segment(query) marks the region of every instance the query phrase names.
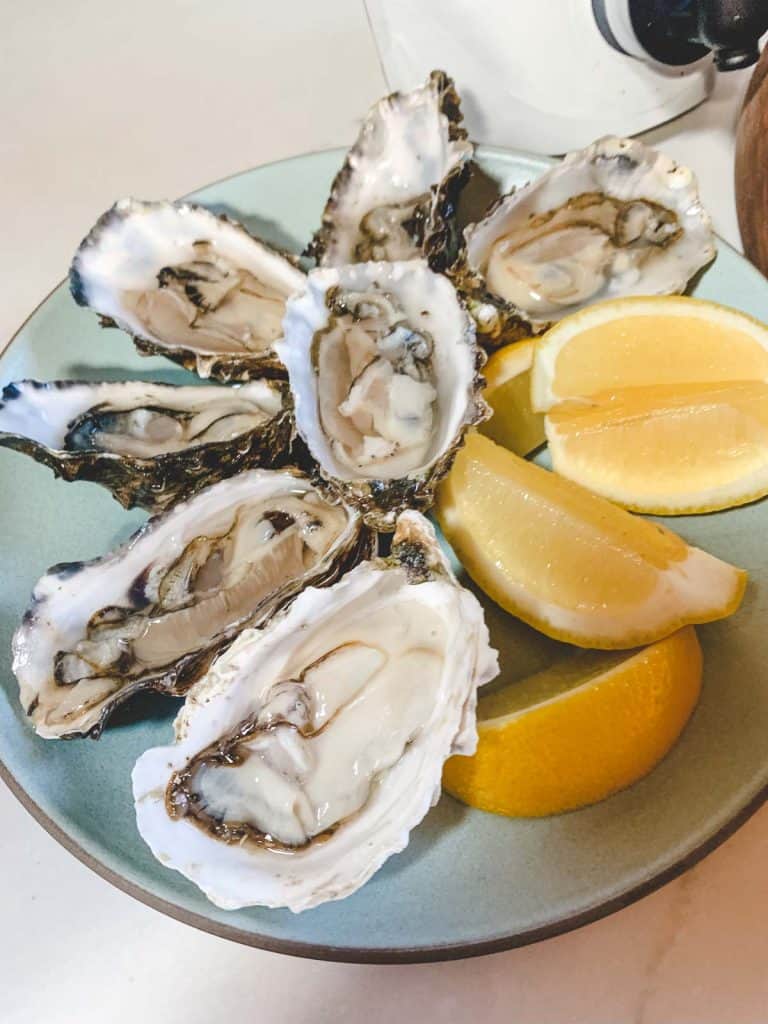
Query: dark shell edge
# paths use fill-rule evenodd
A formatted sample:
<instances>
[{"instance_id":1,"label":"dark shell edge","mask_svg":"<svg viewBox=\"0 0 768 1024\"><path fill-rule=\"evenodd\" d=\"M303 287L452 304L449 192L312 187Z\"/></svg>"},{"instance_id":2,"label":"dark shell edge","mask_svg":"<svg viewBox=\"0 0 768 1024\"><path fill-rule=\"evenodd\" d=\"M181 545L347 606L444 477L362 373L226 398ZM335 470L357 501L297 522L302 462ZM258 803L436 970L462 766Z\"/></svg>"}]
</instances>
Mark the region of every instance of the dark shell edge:
<instances>
[{"instance_id":1,"label":"dark shell edge","mask_svg":"<svg viewBox=\"0 0 768 1024\"><path fill-rule=\"evenodd\" d=\"M149 458L119 456L104 452L69 452L53 450L25 436L0 432L0 446L23 453L51 469L56 476L68 481L81 480L99 484L109 490L118 502L127 509L141 507L155 515L207 486L252 468L278 468L290 462L294 430L292 405L287 389L283 388L283 408L267 422L240 436L235 442L217 441ZM51 386L38 381L26 381L37 389ZM9 388L19 389L12 383L3 392L4 401ZM55 384L78 384L74 382L55 382Z\"/></svg>"},{"instance_id":2,"label":"dark shell edge","mask_svg":"<svg viewBox=\"0 0 768 1024\"><path fill-rule=\"evenodd\" d=\"M457 241L455 214L459 195L469 178L469 159L432 187L433 198L425 232L423 251L431 267L437 270L444 270L451 261L450 250ZM305 256L312 257L321 265L325 253L331 243L334 230L334 217L336 209L354 172L351 162L352 157L363 152L363 141L360 134L346 156L342 166L334 178L322 217L320 226L303 252ZM468 140L467 132L462 125L461 101L452 78L441 70L433 70L427 81L438 94L440 110L448 119L448 136L450 141ZM396 91L377 102L395 102L404 96L404 92Z\"/></svg>"},{"instance_id":3,"label":"dark shell edge","mask_svg":"<svg viewBox=\"0 0 768 1024\"><path fill-rule=\"evenodd\" d=\"M119 690L104 705L98 719L89 729L62 734L60 739L99 738L111 714L138 693L151 690L171 696L184 696L191 686L205 674L217 656L225 651L245 629L261 627L291 602L306 586L323 587L331 584L347 571L375 554L377 543L376 534L367 527L362 518L358 518L348 541L332 558L323 560L312 573L287 583L275 592L249 617L237 623L207 647L189 653L167 668L135 680ZM155 516L134 533L126 542L107 554L85 561L58 564L50 568L40 579L33 590L30 603L22 618L22 626L15 632L13 645L15 651L21 629L30 630L46 605L46 596L39 593L40 584L50 576L68 578L85 569L115 558L152 530L162 516ZM32 723L37 701L33 701L30 709L23 710ZM289 472L304 481L308 478L303 474L288 467L281 472ZM355 511L348 509L351 521Z\"/></svg>"},{"instance_id":4,"label":"dark shell edge","mask_svg":"<svg viewBox=\"0 0 768 1024\"><path fill-rule=\"evenodd\" d=\"M270 252L283 258L296 268L301 269L300 260L298 256L255 236L240 222L227 214L215 212L202 204L183 200L143 200L131 199L125 205L124 209L120 209L120 200L99 216L96 222L78 246L70 266L69 275L69 284L71 293L77 304L81 306L89 307L87 286L79 265L82 252L87 249L98 247L103 234L112 227L114 223L126 220L134 214L137 207L148 209L158 209L170 206L181 212L186 210L198 212L229 225Z\"/></svg>"}]
</instances>

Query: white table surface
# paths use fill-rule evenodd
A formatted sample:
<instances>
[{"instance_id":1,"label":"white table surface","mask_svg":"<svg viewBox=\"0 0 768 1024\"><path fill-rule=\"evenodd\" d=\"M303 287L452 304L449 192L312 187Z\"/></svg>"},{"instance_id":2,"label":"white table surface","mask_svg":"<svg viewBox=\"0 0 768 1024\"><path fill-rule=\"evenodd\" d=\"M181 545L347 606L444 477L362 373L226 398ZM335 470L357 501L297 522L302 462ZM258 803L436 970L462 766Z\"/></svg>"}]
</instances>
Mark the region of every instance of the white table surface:
<instances>
[{"instance_id":1,"label":"white table surface","mask_svg":"<svg viewBox=\"0 0 768 1024\"><path fill-rule=\"evenodd\" d=\"M206 1024L223 1020L297 1022L482 1021L539 1024L749 1024L768 1021L768 807L697 868L638 904L580 931L521 950L469 961L423 966L354 966L302 961L234 945L174 922L112 888L59 847L0 785L0 1023L5 1024L135 1024ZM118 196L172 197L249 166L305 151L349 143L367 106L385 89L361 3L356 0L217 0L132 0L121 5L107 0L28 0L24 4L0 1L0 349L31 309L62 277L75 246L96 217ZM650 139L698 170L706 203L721 234L738 244L732 189L733 127L746 76L721 78L714 99L689 115L649 134Z\"/></svg>"}]
</instances>

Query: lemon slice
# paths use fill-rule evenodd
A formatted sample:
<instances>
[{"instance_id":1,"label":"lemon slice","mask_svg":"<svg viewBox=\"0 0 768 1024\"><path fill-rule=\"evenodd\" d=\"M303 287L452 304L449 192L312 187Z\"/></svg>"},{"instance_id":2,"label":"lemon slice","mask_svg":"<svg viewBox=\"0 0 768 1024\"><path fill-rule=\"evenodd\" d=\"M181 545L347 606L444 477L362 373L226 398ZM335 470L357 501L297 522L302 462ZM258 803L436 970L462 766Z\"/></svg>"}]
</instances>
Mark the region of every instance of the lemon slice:
<instances>
[{"instance_id":1,"label":"lemon slice","mask_svg":"<svg viewBox=\"0 0 768 1024\"><path fill-rule=\"evenodd\" d=\"M483 396L492 409L492 417L480 425L479 431L494 441L520 455L526 455L546 442L543 415L532 410L530 395L530 372L533 360L534 342L529 340L505 346L492 355L483 371L486 381L486 386Z\"/></svg>"},{"instance_id":2,"label":"lemon slice","mask_svg":"<svg viewBox=\"0 0 768 1024\"><path fill-rule=\"evenodd\" d=\"M443 785L448 792L470 805L486 811L513 816L544 816L593 803L633 783L651 771L675 743L694 709L701 690L702 658L694 627L688 627L638 652L581 652L540 673L481 698L478 707L478 749L472 757L454 756L444 766Z\"/></svg>"},{"instance_id":3,"label":"lemon slice","mask_svg":"<svg viewBox=\"0 0 768 1024\"><path fill-rule=\"evenodd\" d=\"M712 384L680 384L618 390L582 402L572 401L561 404L547 414L546 428L554 470L631 510L663 514L703 513L744 504L768 494L768 384L758 380Z\"/></svg>"},{"instance_id":4,"label":"lemon slice","mask_svg":"<svg viewBox=\"0 0 768 1024\"><path fill-rule=\"evenodd\" d=\"M594 305L561 321L537 341L532 372L532 405L536 411L546 411L569 398L581 398L621 388L682 383L701 383L740 380L768 381L768 328L747 315L711 302L678 296L621 299Z\"/></svg>"},{"instance_id":5,"label":"lemon slice","mask_svg":"<svg viewBox=\"0 0 768 1024\"><path fill-rule=\"evenodd\" d=\"M746 573L684 542L680 537L659 525L634 516L572 482L528 462L476 433L470 433L439 493L436 509L441 527L470 576L498 604L547 635L586 647L627 648L655 641L686 625L723 618L737 609L744 592Z\"/></svg>"}]
</instances>

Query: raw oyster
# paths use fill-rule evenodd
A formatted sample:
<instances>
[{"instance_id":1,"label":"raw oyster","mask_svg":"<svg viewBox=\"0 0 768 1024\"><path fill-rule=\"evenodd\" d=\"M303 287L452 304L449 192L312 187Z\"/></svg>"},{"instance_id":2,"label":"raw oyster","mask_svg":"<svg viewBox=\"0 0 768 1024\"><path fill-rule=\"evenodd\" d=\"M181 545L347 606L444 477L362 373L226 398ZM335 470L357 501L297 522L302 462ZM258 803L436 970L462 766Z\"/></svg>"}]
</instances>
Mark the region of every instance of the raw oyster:
<instances>
[{"instance_id":1,"label":"raw oyster","mask_svg":"<svg viewBox=\"0 0 768 1024\"><path fill-rule=\"evenodd\" d=\"M67 480L88 480L104 485L126 507L140 506L156 513L197 488L255 466L273 466L287 461L292 431L292 409L285 382L268 380L256 381L237 386L178 386L134 381L109 383L58 381L47 383L27 380L5 386L0 404L0 445L25 452Z\"/></svg>"},{"instance_id":2,"label":"raw oyster","mask_svg":"<svg viewBox=\"0 0 768 1024\"><path fill-rule=\"evenodd\" d=\"M396 92L375 104L366 117L356 141L334 181L321 226L307 250L325 267L361 261L410 259L425 255L433 266L442 269L448 261L448 253L455 241L455 207L460 191L467 179L473 148L461 124L460 102L452 81L443 71L433 71L424 85L409 93Z\"/></svg>"},{"instance_id":3,"label":"raw oyster","mask_svg":"<svg viewBox=\"0 0 768 1024\"><path fill-rule=\"evenodd\" d=\"M284 326L286 339L276 347L288 370L298 430L330 488L364 513L367 523L391 532L397 514L407 508L426 509L432 504L435 486L448 469L468 427L488 416L488 408L480 395L482 379L477 372L485 357L475 344L474 328L449 279L430 270L424 260L389 263L366 263L310 271L305 291L288 301Z\"/></svg>"},{"instance_id":4,"label":"raw oyster","mask_svg":"<svg viewBox=\"0 0 768 1024\"><path fill-rule=\"evenodd\" d=\"M701 204L694 173L636 140L605 136L582 151L571 153L560 163L528 185L501 198L479 222L465 229L465 249L452 274L477 324L480 340L495 347L541 331L561 318L599 300L634 294L650 295L683 292L693 275L715 257L715 245L710 220Z\"/></svg>"},{"instance_id":5,"label":"raw oyster","mask_svg":"<svg viewBox=\"0 0 768 1024\"><path fill-rule=\"evenodd\" d=\"M253 905L287 907L296 912L354 893L393 854L407 846L409 834L440 796L442 767L448 755L474 753L476 688L496 676L498 667L478 601L454 579L428 522L416 512L400 516L390 558L363 563L325 590L308 589L263 630L246 630L191 691L175 723L176 743L143 753L132 772L138 828L156 857L196 883L213 903L228 910Z\"/></svg>"},{"instance_id":6,"label":"raw oyster","mask_svg":"<svg viewBox=\"0 0 768 1024\"><path fill-rule=\"evenodd\" d=\"M371 541L355 512L323 500L306 478L291 470L276 471L255 469L212 485L148 523L123 546L95 561L55 565L35 586L31 605L13 639L14 671L19 682L21 703L39 734L47 738L99 735L111 711L139 690L153 689L179 696L207 670L213 658L246 627L260 625L307 584L325 583L371 552Z\"/></svg>"},{"instance_id":7,"label":"raw oyster","mask_svg":"<svg viewBox=\"0 0 768 1024\"><path fill-rule=\"evenodd\" d=\"M138 349L144 354L162 355L201 375L226 382L283 373L272 346L279 337L286 298L303 287L303 273L290 259L250 235L239 223L190 203L147 202L123 198L104 214L81 244L70 268L70 288L76 301L100 314L105 326L119 326L131 334Z\"/></svg>"}]
</instances>

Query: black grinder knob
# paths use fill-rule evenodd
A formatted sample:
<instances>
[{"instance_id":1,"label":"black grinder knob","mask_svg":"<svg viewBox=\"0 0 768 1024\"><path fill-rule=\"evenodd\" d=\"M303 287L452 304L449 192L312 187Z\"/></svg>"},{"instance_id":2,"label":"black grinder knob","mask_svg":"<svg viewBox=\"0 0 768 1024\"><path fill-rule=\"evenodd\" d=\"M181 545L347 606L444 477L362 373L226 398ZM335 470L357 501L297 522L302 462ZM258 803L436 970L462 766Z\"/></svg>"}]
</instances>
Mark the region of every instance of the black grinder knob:
<instances>
[{"instance_id":1,"label":"black grinder knob","mask_svg":"<svg viewBox=\"0 0 768 1024\"><path fill-rule=\"evenodd\" d=\"M759 59L759 39L768 29L768 0L592 0L595 18L605 38L617 49L627 52L617 41L611 24L618 5L625 5L623 24L629 24L642 50L653 60L671 66L680 66L692 63L712 52L716 67L723 72L753 65Z\"/></svg>"}]
</instances>

